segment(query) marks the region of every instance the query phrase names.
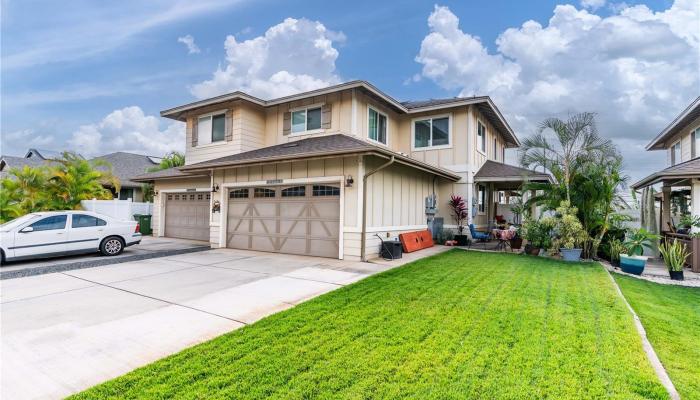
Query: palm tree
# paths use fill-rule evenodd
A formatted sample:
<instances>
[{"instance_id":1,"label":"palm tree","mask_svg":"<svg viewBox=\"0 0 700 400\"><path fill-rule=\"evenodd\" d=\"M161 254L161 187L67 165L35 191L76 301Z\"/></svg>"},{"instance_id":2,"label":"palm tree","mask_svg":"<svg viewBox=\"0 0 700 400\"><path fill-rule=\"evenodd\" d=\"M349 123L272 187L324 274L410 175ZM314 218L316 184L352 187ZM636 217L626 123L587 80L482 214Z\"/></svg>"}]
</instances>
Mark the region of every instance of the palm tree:
<instances>
[{"instance_id":1,"label":"palm tree","mask_svg":"<svg viewBox=\"0 0 700 400\"><path fill-rule=\"evenodd\" d=\"M101 199L110 199L114 196L105 186L114 187L117 193L120 189L120 183L118 178L112 174L110 164L101 160L89 161L79 155L69 152L64 152L62 158L54 160L54 165L49 166L49 179L48 192L52 194L47 208L52 210L71 209L79 209L80 201L94 198Z\"/></svg>"},{"instance_id":2,"label":"palm tree","mask_svg":"<svg viewBox=\"0 0 700 400\"><path fill-rule=\"evenodd\" d=\"M3 189L11 193L20 209L25 213L41 210L48 198L46 191L46 185L48 179L45 168L32 168L28 166L20 168L12 168L9 172L12 178L6 180L3 185Z\"/></svg>"},{"instance_id":3,"label":"palm tree","mask_svg":"<svg viewBox=\"0 0 700 400\"><path fill-rule=\"evenodd\" d=\"M20 196L18 196L19 192L15 190L16 186L15 182L10 179L6 178L0 182L0 223L4 223L24 214L23 210L19 202Z\"/></svg>"},{"instance_id":4,"label":"palm tree","mask_svg":"<svg viewBox=\"0 0 700 400\"><path fill-rule=\"evenodd\" d=\"M520 152L520 164L526 168L533 168L542 167L561 179L565 190L566 199L570 201L570 187L571 179L577 168L589 161L619 159L616 148L610 140L602 138L598 133L595 121L595 114L585 112L572 115L565 121L558 118L548 118L542 122L536 134L523 140ZM551 130L554 134L556 141L551 141L546 135Z\"/></svg>"}]
</instances>

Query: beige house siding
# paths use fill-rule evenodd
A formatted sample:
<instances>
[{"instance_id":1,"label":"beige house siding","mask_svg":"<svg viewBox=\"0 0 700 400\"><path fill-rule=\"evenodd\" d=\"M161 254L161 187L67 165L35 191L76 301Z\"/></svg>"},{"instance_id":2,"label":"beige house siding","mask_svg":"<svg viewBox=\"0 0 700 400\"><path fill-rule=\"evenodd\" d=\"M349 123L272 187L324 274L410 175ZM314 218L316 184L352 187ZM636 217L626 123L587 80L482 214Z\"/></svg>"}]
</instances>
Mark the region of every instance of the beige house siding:
<instances>
[{"instance_id":1,"label":"beige house siding","mask_svg":"<svg viewBox=\"0 0 700 400\"><path fill-rule=\"evenodd\" d=\"M666 148L667 160L667 166L672 166L671 150L671 146L680 140L681 144L681 158L680 162L689 161L692 157L692 132L699 128L700 128L700 118L698 118L689 124L680 132L664 143ZM696 153L696 157L700 155ZM700 149L695 150L700 152Z\"/></svg>"},{"instance_id":2,"label":"beige house siding","mask_svg":"<svg viewBox=\"0 0 700 400\"><path fill-rule=\"evenodd\" d=\"M165 199L163 191L176 190L183 190L192 189L205 190L210 188L210 177L199 177L194 178L171 180L163 180L155 181L154 189L157 194L154 197L154 203L151 227L152 225L153 237L161 236L163 232L160 232L160 215L165 204Z\"/></svg>"}]
</instances>

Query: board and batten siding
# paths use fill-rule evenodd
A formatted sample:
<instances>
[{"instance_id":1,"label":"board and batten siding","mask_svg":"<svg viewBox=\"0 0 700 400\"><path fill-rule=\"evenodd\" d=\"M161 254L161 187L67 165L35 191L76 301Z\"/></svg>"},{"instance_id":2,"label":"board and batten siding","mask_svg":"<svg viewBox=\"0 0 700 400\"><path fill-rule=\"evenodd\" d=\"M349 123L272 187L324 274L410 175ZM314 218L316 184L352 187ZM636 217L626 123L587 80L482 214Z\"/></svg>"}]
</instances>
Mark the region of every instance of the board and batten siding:
<instances>
[{"instance_id":1,"label":"board and batten siding","mask_svg":"<svg viewBox=\"0 0 700 400\"><path fill-rule=\"evenodd\" d=\"M672 166L671 146L680 140L681 144L681 152L680 150L681 160L676 163L688 161L692 158L692 133L695 129L700 128L700 117L689 124L680 132L664 143L666 149L667 161L667 166ZM697 152L700 152L700 149L696 149ZM700 155L696 153L696 157Z\"/></svg>"},{"instance_id":2,"label":"board and batten siding","mask_svg":"<svg viewBox=\"0 0 700 400\"><path fill-rule=\"evenodd\" d=\"M158 194L154 196L154 204L151 225L153 232L153 236L156 237L161 235L160 228L160 218L162 210L165 206L165 197L166 193L162 193L163 190L180 190L185 191L188 189L206 189L210 188L210 177L194 177L172 180L161 180L155 181L154 189Z\"/></svg>"}]
</instances>

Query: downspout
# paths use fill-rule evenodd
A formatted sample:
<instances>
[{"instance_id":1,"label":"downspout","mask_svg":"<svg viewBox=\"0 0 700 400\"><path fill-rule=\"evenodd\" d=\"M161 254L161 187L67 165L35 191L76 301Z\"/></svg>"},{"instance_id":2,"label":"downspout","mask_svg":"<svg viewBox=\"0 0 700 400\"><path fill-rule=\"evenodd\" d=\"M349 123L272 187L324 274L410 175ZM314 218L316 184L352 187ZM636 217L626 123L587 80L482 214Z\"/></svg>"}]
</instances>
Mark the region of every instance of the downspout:
<instances>
[{"instance_id":1,"label":"downspout","mask_svg":"<svg viewBox=\"0 0 700 400\"><path fill-rule=\"evenodd\" d=\"M361 261L366 262L366 233L367 197L367 179L372 175L386 168L394 163L395 157L392 155L389 161L370 172L364 174L362 183L363 187L362 212L361 244Z\"/></svg>"}]
</instances>

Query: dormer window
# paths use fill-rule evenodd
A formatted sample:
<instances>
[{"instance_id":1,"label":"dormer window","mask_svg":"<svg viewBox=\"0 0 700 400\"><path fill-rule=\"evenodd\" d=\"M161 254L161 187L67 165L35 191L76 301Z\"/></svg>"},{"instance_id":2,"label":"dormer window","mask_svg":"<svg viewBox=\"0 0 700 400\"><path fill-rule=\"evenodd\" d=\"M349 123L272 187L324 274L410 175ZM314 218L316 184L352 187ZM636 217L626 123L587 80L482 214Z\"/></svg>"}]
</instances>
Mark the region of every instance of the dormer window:
<instances>
[{"instance_id":1,"label":"dormer window","mask_svg":"<svg viewBox=\"0 0 700 400\"><path fill-rule=\"evenodd\" d=\"M225 140L225 112L221 112L198 117L198 122L197 132L198 140L198 145L203 145L223 141Z\"/></svg>"},{"instance_id":2,"label":"dormer window","mask_svg":"<svg viewBox=\"0 0 700 400\"><path fill-rule=\"evenodd\" d=\"M291 112L291 132L294 133L306 132L321 129L322 115L322 110L321 106L299 109Z\"/></svg>"}]
</instances>

